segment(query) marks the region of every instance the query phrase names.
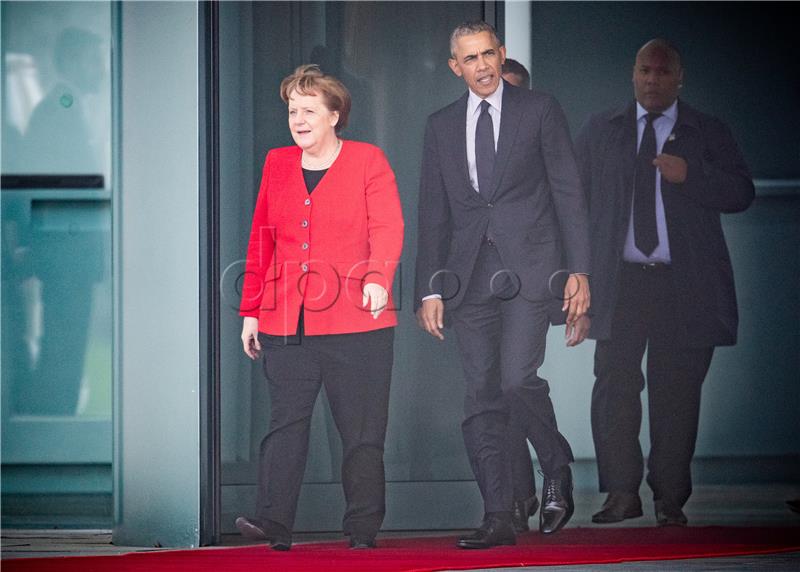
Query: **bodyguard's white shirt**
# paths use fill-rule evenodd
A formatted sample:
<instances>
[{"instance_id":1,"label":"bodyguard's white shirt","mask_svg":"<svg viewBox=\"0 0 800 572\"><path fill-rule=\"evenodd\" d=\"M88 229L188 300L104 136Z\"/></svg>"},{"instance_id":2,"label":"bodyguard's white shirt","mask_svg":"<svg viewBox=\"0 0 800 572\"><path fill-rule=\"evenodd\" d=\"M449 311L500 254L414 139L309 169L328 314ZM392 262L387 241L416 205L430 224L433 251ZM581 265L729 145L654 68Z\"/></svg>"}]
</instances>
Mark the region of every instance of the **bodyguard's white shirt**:
<instances>
[{"instance_id":1,"label":"bodyguard's white shirt","mask_svg":"<svg viewBox=\"0 0 800 572\"><path fill-rule=\"evenodd\" d=\"M470 183L475 191L479 192L475 154L475 141L477 122L481 112L480 105L483 99L470 90L467 103L466 124L466 142L468 166ZM495 151L497 150L497 144L499 137L502 105L503 81L501 80L496 91L484 99L490 104L489 111L493 124Z\"/></svg>"},{"instance_id":2,"label":"bodyguard's white shirt","mask_svg":"<svg viewBox=\"0 0 800 572\"><path fill-rule=\"evenodd\" d=\"M646 256L635 246L633 216L633 203L631 207L628 229L623 252L623 259L628 262L648 264L649 263L670 263L671 261L666 220L661 189L661 171L656 168L656 217L658 244L650 256ZM664 145L674 128L678 115L677 100L653 122L656 138L657 154L661 153ZM642 140L645 127L647 111L637 101L637 152Z\"/></svg>"}]
</instances>

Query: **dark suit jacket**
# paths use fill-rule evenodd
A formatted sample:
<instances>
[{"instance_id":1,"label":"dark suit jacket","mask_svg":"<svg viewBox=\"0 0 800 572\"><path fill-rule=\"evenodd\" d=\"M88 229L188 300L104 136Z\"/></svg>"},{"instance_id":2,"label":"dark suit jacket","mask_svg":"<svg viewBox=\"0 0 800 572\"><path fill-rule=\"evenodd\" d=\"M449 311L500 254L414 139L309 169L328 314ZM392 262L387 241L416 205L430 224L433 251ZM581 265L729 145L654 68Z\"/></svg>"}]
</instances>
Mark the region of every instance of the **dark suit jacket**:
<instances>
[{"instance_id":1,"label":"dark suit jacket","mask_svg":"<svg viewBox=\"0 0 800 572\"><path fill-rule=\"evenodd\" d=\"M569 272L589 272L587 211L568 128L563 112L554 97L540 92L517 88L505 82L500 130L492 187L488 200L474 190L469 181L466 147L466 114L468 94L430 116L426 127L419 197L419 234L416 273L415 305L420 306L422 297L435 293L442 294L447 308L456 308L464 295L481 243L487 235L493 238L504 264L521 278L521 296L531 300L553 299L549 285L551 276L563 267L562 256Z\"/></svg>"},{"instance_id":2,"label":"dark suit jacket","mask_svg":"<svg viewBox=\"0 0 800 572\"><path fill-rule=\"evenodd\" d=\"M684 158L688 164L687 180L681 184L672 184L662 178L662 193L669 238L680 331L679 340L692 348L735 344L738 320L732 268L720 221L720 214L744 211L754 199L754 188L749 171L730 131L720 120L695 110L679 100L678 118L672 133L664 145L663 152ZM592 296L590 337L603 340L610 337L624 243L630 217L637 139L635 101L624 107L610 110L592 117L580 132L575 144L583 182L589 198L593 273L591 280Z\"/></svg>"}]
</instances>

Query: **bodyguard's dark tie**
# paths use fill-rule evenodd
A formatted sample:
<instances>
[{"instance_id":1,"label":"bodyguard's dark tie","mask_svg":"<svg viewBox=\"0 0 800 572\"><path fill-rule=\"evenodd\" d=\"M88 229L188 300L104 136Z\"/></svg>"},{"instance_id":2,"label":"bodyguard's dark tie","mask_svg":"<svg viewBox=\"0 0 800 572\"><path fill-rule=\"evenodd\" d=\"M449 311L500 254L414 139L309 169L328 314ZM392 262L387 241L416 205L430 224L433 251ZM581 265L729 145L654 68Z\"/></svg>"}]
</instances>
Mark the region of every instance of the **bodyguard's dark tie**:
<instances>
[{"instance_id":1,"label":"bodyguard's dark tie","mask_svg":"<svg viewBox=\"0 0 800 572\"><path fill-rule=\"evenodd\" d=\"M479 192L488 201L491 191L491 181L495 158L494 130L492 118L489 112L490 105L488 101L484 100L480 103L481 111L477 121L475 137L475 155Z\"/></svg>"},{"instance_id":2,"label":"bodyguard's dark tie","mask_svg":"<svg viewBox=\"0 0 800 572\"><path fill-rule=\"evenodd\" d=\"M657 151L656 137L653 122L662 115L658 113L648 113L646 117L646 124L638 152L635 170L634 215L634 241L637 248L644 254L649 257L659 243L657 231L656 214L656 168L652 163L656 157Z\"/></svg>"}]
</instances>

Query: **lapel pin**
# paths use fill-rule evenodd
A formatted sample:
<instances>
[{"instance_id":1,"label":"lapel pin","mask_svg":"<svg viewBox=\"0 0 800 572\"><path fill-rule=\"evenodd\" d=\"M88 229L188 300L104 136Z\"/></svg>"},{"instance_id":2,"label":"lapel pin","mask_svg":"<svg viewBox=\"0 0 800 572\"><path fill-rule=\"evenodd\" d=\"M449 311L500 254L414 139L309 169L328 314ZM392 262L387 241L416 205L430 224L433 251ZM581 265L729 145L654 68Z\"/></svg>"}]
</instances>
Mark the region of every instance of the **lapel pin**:
<instances>
[{"instance_id":1,"label":"lapel pin","mask_svg":"<svg viewBox=\"0 0 800 572\"><path fill-rule=\"evenodd\" d=\"M676 140L676 135L674 132L672 134L671 132L668 138L668 141L671 142Z\"/></svg>"}]
</instances>

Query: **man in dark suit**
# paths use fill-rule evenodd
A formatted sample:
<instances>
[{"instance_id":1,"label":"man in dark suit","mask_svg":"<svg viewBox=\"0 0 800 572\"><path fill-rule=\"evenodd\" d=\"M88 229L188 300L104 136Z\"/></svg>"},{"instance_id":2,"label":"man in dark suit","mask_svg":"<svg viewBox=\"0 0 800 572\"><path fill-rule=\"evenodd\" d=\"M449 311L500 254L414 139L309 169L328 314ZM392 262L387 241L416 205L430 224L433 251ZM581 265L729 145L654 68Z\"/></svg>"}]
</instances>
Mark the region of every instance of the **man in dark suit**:
<instances>
[{"instance_id":1,"label":"man in dark suit","mask_svg":"<svg viewBox=\"0 0 800 572\"><path fill-rule=\"evenodd\" d=\"M592 250L592 317L589 337L596 338L595 367L596 381L592 397L592 427L598 463L600 490L609 494L601 510L592 517L595 523L615 522L643 515L638 493L643 473L643 460L639 440L641 417L640 393L645 386L641 363L646 348L651 447L647 480L654 494L657 524L683 526L688 522L682 508L691 494L690 466L697 435L701 389L715 346L735 344L738 319L731 264L720 222L720 214L744 211L754 199L754 188L748 168L728 128L720 120L695 110L677 97L684 77L679 52L666 40L656 39L645 44L637 54L633 72L635 102L594 116L581 131L576 145L583 182L589 197Z\"/></svg>"},{"instance_id":2,"label":"man in dark suit","mask_svg":"<svg viewBox=\"0 0 800 572\"><path fill-rule=\"evenodd\" d=\"M508 443L519 442L513 433L532 440L545 475L540 531L547 533L557 532L572 515L571 448L557 428L547 382L536 375L544 356L549 307L554 296L562 297L568 323L573 325L589 306L587 211L566 121L558 104L550 95L513 87L500 79L505 52L492 27L484 22L461 24L452 34L450 68L470 89L460 99L431 115L426 128L419 198L419 231L415 297L420 327L441 340L446 315L456 333L466 381L465 416L462 429L470 462L484 500L484 522L475 533L458 540L458 547L479 548L516 543L511 519L512 487ZM562 254L569 270L562 270ZM554 291L560 275L562 286Z\"/></svg>"}]
</instances>

